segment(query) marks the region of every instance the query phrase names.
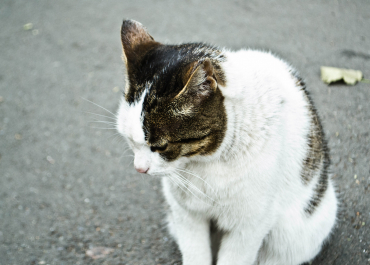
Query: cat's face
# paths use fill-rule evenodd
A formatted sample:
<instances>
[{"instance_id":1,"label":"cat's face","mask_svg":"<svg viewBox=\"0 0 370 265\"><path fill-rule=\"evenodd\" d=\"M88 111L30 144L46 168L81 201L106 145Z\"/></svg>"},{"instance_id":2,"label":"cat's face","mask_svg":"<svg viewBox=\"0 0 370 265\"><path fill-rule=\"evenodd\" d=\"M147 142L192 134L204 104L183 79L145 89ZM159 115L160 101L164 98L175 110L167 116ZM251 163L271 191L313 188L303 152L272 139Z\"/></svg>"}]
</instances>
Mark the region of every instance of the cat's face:
<instances>
[{"instance_id":1,"label":"cat's face","mask_svg":"<svg viewBox=\"0 0 370 265\"><path fill-rule=\"evenodd\" d=\"M226 129L226 114L223 102L224 98L218 85L225 85L225 78L219 63L223 58L221 53L217 49L201 44L163 45L153 40L140 23L132 21L124 21L121 32L124 59L126 64L127 74L126 89L118 113L117 128L120 133L125 136L135 154L134 165L138 172L159 175L168 173L176 168L182 167L193 157L210 155L215 152L222 142Z\"/></svg>"}]
</instances>

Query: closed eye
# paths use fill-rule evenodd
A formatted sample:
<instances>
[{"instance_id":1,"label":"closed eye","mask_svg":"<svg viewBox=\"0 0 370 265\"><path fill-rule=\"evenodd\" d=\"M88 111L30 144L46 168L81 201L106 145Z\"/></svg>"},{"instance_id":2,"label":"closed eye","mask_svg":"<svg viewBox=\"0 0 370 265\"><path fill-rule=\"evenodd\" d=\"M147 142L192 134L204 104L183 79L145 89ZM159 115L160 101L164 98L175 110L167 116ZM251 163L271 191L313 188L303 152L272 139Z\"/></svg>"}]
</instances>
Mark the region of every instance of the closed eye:
<instances>
[{"instance_id":1,"label":"closed eye","mask_svg":"<svg viewBox=\"0 0 370 265\"><path fill-rule=\"evenodd\" d=\"M166 150L168 146L168 144L166 144L162 146L151 146L150 148L152 152L156 152L157 151L162 152Z\"/></svg>"},{"instance_id":2,"label":"closed eye","mask_svg":"<svg viewBox=\"0 0 370 265\"><path fill-rule=\"evenodd\" d=\"M210 133L203 136L192 138L187 138L176 141L173 141L173 143L191 143L203 140L210 135L210 134Z\"/></svg>"}]
</instances>

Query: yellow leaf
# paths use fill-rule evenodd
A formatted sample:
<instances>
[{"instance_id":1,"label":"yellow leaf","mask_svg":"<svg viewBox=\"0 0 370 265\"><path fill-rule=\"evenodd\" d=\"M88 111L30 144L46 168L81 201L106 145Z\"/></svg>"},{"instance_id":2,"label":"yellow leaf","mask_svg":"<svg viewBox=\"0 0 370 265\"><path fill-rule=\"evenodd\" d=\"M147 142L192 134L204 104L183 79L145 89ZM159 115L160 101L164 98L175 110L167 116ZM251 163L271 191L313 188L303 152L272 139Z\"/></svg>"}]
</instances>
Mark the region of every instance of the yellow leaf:
<instances>
[{"instance_id":1,"label":"yellow leaf","mask_svg":"<svg viewBox=\"0 0 370 265\"><path fill-rule=\"evenodd\" d=\"M33 24L32 23L28 23L24 25L23 24L23 29L27 31L28 30L34 29L33 28Z\"/></svg>"},{"instance_id":2,"label":"yellow leaf","mask_svg":"<svg viewBox=\"0 0 370 265\"><path fill-rule=\"evenodd\" d=\"M328 84L338 81L342 80L347 84L352 85L356 84L357 81L361 81L363 76L362 72L357 70L347 69L338 68L322 66L321 69L321 77L322 81Z\"/></svg>"}]
</instances>

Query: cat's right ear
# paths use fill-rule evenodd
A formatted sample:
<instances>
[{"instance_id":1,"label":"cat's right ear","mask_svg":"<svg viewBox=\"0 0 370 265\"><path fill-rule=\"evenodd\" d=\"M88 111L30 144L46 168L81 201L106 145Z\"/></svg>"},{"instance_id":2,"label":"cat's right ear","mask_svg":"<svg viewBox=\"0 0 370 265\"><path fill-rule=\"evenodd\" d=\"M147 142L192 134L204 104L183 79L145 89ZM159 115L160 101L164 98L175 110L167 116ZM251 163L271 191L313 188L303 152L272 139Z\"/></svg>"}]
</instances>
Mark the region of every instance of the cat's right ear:
<instances>
[{"instance_id":1,"label":"cat's right ear","mask_svg":"<svg viewBox=\"0 0 370 265\"><path fill-rule=\"evenodd\" d=\"M121 37L123 52L123 57L125 62L127 66L135 64L147 51L156 46L159 45L147 31L142 24L136 21L132 20L124 20L121 29Z\"/></svg>"}]
</instances>

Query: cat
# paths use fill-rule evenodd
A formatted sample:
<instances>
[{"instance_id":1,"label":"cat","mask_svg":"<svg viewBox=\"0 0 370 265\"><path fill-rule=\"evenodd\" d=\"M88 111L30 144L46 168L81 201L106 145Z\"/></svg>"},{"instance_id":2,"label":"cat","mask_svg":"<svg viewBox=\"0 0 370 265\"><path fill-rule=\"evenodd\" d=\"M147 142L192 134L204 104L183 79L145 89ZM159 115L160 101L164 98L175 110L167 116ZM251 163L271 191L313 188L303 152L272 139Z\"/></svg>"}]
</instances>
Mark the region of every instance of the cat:
<instances>
[{"instance_id":1,"label":"cat","mask_svg":"<svg viewBox=\"0 0 370 265\"><path fill-rule=\"evenodd\" d=\"M327 145L319 118L303 81L292 67L269 52L246 49L234 52L202 43L192 43L177 45L165 45L155 41L139 21L125 20L122 25L121 34L124 61L126 65L126 86L117 114L117 129L127 140L134 153L134 166L138 172L162 177L163 192L170 209L167 219L169 231L177 243L181 252L184 265L211 265L214 261L218 265L295 265L311 261L320 251L323 244L330 234L336 222L337 200L333 182L328 176L329 156ZM212 258L210 227L211 222L224 232L216 258Z\"/></svg>"}]
</instances>

